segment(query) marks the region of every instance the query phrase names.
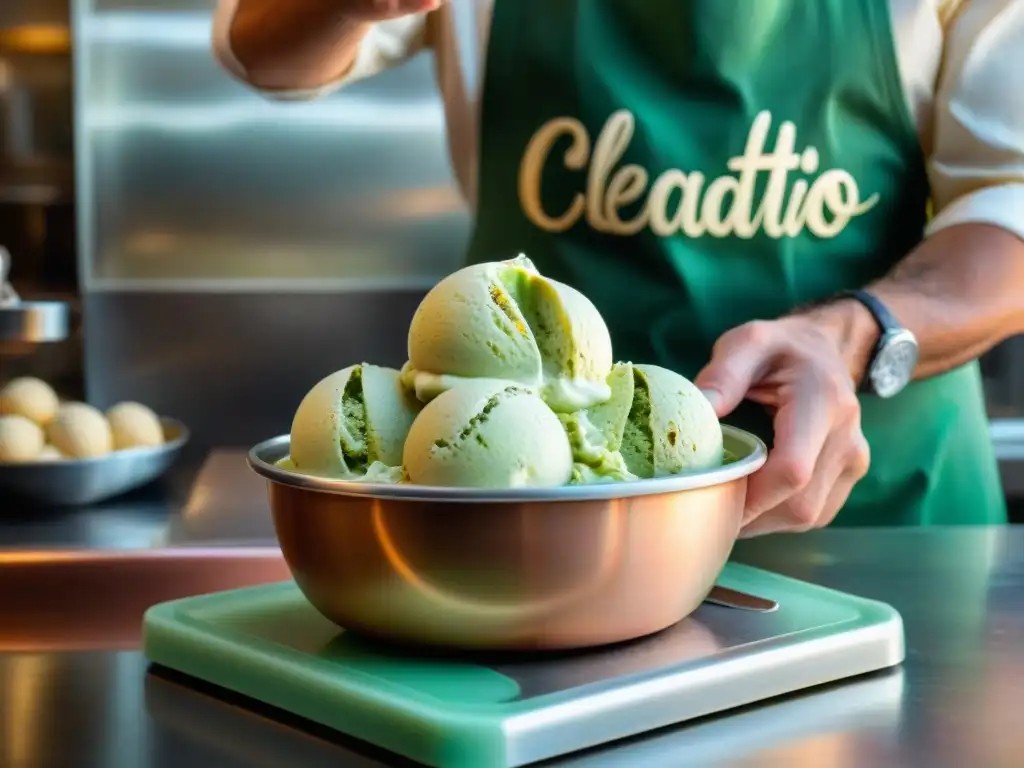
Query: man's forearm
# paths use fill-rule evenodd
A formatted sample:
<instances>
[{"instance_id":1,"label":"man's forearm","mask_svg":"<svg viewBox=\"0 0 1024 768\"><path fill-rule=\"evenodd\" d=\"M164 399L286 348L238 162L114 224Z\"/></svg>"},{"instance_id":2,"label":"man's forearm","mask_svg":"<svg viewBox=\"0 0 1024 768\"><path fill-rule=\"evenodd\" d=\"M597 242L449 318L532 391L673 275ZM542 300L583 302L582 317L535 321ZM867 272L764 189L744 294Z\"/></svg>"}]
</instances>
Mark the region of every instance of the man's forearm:
<instances>
[{"instance_id":1,"label":"man's forearm","mask_svg":"<svg viewBox=\"0 0 1024 768\"><path fill-rule=\"evenodd\" d=\"M233 54L246 70L248 78L253 85L270 90L313 89L343 77L353 66L361 42L372 25L347 17L341 9L341 4L328 0L239 0L229 36Z\"/></svg>"},{"instance_id":2,"label":"man's forearm","mask_svg":"<svg viewBox=\"0 0 1024 768\"><path fill-rule=\"evenodd\" d=\"M921 349L914 378L923 378L939 374L975 359L1009 336L1024 332L1024 240L1001 228L980 224L964 224L939 231L907 256L889 275L866 288L880 298L902 324L915 334ZM812 310L811 315L828 332L836 336L855 382L862 379L879 336L877 325L867 310L855 301L842 301Z\"/></svg>"}]
</instances>

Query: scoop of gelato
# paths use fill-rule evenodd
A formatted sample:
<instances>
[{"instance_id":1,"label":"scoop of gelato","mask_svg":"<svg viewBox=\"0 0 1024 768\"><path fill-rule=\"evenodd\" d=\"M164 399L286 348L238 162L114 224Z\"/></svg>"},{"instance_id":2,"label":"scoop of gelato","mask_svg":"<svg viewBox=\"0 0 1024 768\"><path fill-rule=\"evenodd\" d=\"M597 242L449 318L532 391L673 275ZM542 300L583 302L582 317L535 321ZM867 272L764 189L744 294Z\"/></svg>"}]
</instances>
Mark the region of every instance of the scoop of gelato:
<instances>
[{"instance_id":1,"label":"scoop of gelato","mask_svg":"<svg viewBox=\"0 0 1024 768\"><path fill-rule=\"evenodd\" d=\"M0 462L24 462L34 460L44 447L44 435L40 427L31 420L21 415L0 415Z\"/></svg>"},{"instance_id":2,"label":"scoop of gelato","mask_svg":"<svg viewBox=\"0 0 1024 768\"><path fill-rule=\"evenodd\" d=\"M58 461L64 459L64 457L58 449L52 445L46 444L42 449L35 459L37 461Z\"/></svg>"},{"instance_id":3,"label":"scoop of gelato","mask_svg":"<svg viewBox=\"0 0 1024 768\"><path fill-rule=\"evenodd\" d=\"M612 395L607 401L587 410L563 416L562 421L572 444L575 462L574 482L594 482L657 477L707 469L720 465L723 460L723 438L720 424L710 403L699 389L678 373L658 366L617 363L608 379Z\"/></svg>"},{"instance_id":4,"label":"scoop of gelato","mask_svg":"<svg viewBox=\"0 0 1024 768\"><path fill-rule=\"evenodd\" d=\"M632 365L619 363L614 366L606 381L611 393L609 399L589 409L559 415L572 446L574 464L572 480L574 484L627 481L639 479L630 470L620 450L629 413L632 407L634 390L634 374Z\"/></svg>"},{"instance_id":5,"label":"scoop of gelato","mask_svg":"<svg viewBox=\"0 0 1024 768\"><path fill-rule=\"evenodd\" d=\"M723 438L721 426L712 405L696 386L676 372L655 365L637 364L632 366L634 388L632 404L625 423L620 451L631 471L640 477L656 477L712 468L721 465L723 458Z\"/></svg>"},{"instance_id":6,"label":"scoop of gelato","mask_svg":"<svg viewBox=\"0 0 1024 768\"><path fill-rule=\"evenodd\" d=\"M404 463L410 482L421 485L504 489L563 485L570 479L573 463L569 442L557 416L531 389L515 384L496 384L491 381L468 381L441 394L425 406L410 430L404 452Z\"/></svg>"},{"instance_id":7,"label":"scoop of gelato","mask_svg":"<svg viewBox=\"0 0 1024 768\"><path fill-rule=\"evenodd\" d=\"M71 402L62 404L53 420L46 426L47 441L66 457L80 459L100 457L113 451L113 436L110 425L102 412L87 403Z\"/></svg>"},{"instance_id":8,"label":"scoop of gelato","mask_svg":"<svg viewBox=\"0 0 1024 768\"><path fill-rule=\"evenodd\" d=\"M29 377L22 377L10 380L0 391L0 415L19 415L29 419L40 426L45 426L53 419L59 408L59 400L54 390L45 382L37 378Z\"/></svg>"},{"instance_id":9,"label":"scoop of gelato","mask_svg":"<svg viewBox=\"0 0 1024 768\"><path fill-rule=\"evenodd\" d=\"M425 402L468 379L518 383L537 390L550 408L562 412L576 411L606 400L610 394L605 380L612 367L611 339L606 324L592 303L576 289L540 275L528 259L521 257L513 260L472 265L449 275L430 291L416 311L409 330L409 362L403 370L403 382L417 393L417 397Z\"/></svg>"},{"instance_id":10,"label":"scoop of gelato","mask_svg":"<svg viewBox=\"0 0 1024 768\"><path fill-rule=\"evenodd\" d=\"M401 465L403 446L410 427L419 409L419 404L400 384L398 371L365 363L348 367L326 377L314 386L302 401L294 416L291 431L290 462L298 472L337 477L366 477L369 471L371 481L381 482L396 474L386 470Z\"/></svg>"},{"instance_id":11,"label":"scoop of gelato","mask_svg":"<svg viewBox=\"0 0 1024 768\"><path fill-rule=\"evenodd\" d=\"M151 409L144 405L130 401L117 404L107 411L106 417L111 427L115 451L137 447L150 447L164 444L164 431L159 418Z\"/></svg>"}]
</instances>

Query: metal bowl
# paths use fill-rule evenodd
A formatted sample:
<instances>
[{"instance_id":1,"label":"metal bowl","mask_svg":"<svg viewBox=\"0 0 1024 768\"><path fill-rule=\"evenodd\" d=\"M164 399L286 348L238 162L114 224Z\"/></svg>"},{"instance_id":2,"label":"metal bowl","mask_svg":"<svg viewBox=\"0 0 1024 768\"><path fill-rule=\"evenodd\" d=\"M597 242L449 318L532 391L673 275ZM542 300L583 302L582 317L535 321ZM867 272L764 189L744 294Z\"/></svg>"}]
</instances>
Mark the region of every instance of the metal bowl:
<instances>
[{"instance_id":1,"label":"metal bowl","mask_svg":"<svg viewBox=\"0 0 1024 768\"><path fill-rule=\"evenodd\" d=\"M158 478L172 465L189 439L189 432L185 425L173 419L163 418L162 423L165 435L165 443L159 446L128 449L89 459L64 459L18 463L0 463L0 498L17 497L36 505L59 506L72 506L93 504L133 490Z\"/></svg>"},{"instance_id":2,"label":"metal bowl","mask_svg":"<svg viewBox=\"0 0 1024 768\"><path fill-rule=\"evenodd\" d=\"M270 507L282 552L300 590L323 615L341 627L391 641L471 649L517 650L582 648L633 639L668 628L692 612L708 594L730 555L741 522L748 476L763 466L768 452L763 442L750 433L724 426L725 445L737 460L711 471L629 482L537 489L491 490L360 483L298 474L273 465L290 452L288 435L257 444L249 454L249 466L268 481Z\"/></svg>"},{"instance_id":3,"label":"metal bowl","mask_svg":"<svg viewBox=\"0 0 1024 768\"><path fill-rule=\"evenodd\" d=\"M0 306L0 343L20 343L35 344L47 342L62 341L68 337L70 312L68 303L53 301L20 301L15 303Z\"/></svg>"}]
</instances>

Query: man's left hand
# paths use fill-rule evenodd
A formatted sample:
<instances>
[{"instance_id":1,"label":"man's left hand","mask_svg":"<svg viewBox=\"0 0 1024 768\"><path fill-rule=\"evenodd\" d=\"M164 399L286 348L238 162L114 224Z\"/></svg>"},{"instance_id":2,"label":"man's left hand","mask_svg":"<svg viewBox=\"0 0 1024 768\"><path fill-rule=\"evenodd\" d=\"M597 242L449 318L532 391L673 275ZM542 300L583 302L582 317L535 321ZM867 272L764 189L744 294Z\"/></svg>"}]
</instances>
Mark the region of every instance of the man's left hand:
<instances>
[{"instance_id":1,"label":"man's left hand","mask_svg":"<svg viewBox=\"0 0 1024 768\"><path fill-rule=\"evenodd\" d=\"M854 485L866 474L870 461L869 447L861 430L860 408L849 363L839 339L820 318L810 315L795 315L772 321L755 321L738 327L722 335L714 347L711 360L694 382L707 393L720 418L726 417L745 399L762 404L774 414L774 446L763 469L750 478L741 536L748 537L777 532L799 532L828 525L845 503Z\"/></svg>"}]
</instances>

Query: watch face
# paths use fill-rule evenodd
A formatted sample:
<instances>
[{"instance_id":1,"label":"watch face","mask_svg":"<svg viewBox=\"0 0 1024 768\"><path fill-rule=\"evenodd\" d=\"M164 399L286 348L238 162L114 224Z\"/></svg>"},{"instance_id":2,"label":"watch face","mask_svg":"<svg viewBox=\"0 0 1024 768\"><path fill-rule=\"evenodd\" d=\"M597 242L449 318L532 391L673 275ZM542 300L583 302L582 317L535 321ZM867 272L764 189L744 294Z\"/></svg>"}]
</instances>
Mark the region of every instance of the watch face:
<instances>
[{"instance_id":1,"label":"watch face","mask_svg":"<svg viewBox=\"0 0 1024 768\"><path fill-rule=\"evenodd\" d=\"M883 344L871 367L870 375L873 388L878 396L884 398L891 397L903 389L911 379L918 357L918 346L913 336L906 331Z\"/></svg>"}]
</instances>

